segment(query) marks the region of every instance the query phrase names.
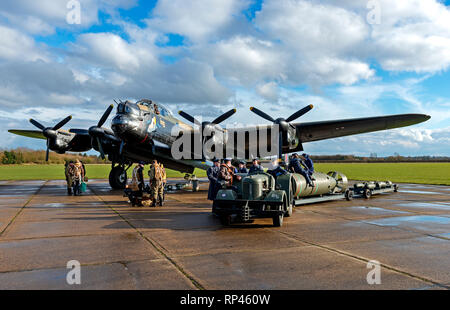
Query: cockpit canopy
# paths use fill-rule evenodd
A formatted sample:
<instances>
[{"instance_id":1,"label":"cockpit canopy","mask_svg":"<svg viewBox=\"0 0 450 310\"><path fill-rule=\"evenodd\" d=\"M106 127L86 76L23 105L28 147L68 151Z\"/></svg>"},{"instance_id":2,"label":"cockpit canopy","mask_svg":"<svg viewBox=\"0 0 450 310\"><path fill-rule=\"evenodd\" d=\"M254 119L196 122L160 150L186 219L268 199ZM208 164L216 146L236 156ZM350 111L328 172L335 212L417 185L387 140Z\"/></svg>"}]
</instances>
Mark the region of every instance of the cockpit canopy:
<instances>
[{"instance_id":1,"label":"cockpit canopy","mask_svg":"<svg viewBox=\"0 0 450 310\"><path fill-rule=\"evenodd\" d=\"M172 116L172 112L164 106L151 100L145 99L139 100L136 104L144 109L148 109L150 113L153 113L158 115L167 116Z\"/></svg>"},{"instance_id":2,"label":"cockpit canopy","mask_svg":"<svg viewBox=\"0 0 450 310\"><path fill-rule=\"evenodd\" d=\"M132 103L128 101L119 103L117 109L117 114L131 114L139 116L140 115L140 111L138 109L134 108Z\"/></svg>"}]
</instances>

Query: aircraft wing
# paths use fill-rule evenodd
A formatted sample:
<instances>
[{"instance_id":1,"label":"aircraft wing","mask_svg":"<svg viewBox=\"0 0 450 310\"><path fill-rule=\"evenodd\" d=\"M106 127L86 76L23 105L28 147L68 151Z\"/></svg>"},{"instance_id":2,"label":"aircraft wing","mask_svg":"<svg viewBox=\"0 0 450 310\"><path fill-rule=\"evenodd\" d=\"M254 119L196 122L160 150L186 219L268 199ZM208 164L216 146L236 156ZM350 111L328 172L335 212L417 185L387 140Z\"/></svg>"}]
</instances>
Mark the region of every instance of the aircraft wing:
<instances>
[{"instance_id":1,"label":"aircraft wing","mask_svg":"<svg viewBox=\"0 0 450 310\"><path fill-rule=\"evenodd\" d=\"M326 121L294 124L297 129L297 133L300 139L303 143L358 134L398 128L417 124L428 120L432 117L422 114L400 114L402 115L397 115L363 118Z\"/></svg>"},{"instance_id":2,"label":"aircraft wing","mask_svg":"<svg viewBox=\"0 0 450 310\"><path fill-rule=\"evenodd\" d=\"M31 138L40 139L46 140L46 138L43 134L42 131L30 130L9 130L7 131L13 134L14 134Z\"/></svg>"},{"instance_id":3,"label":"aircraft wing","mask_svg":"<svg viewBox=\"0 0 450 310\"><path fill-rule=\"evenodd\" d=\"M296 134L300 142L297 147L291 148L287 146L283 146L283 153L297 152L303 150L303 143L341 137L397 128L408 126L420 123L428 120L431 116L420 114L402 114L400 115L395 115L376 117L337 120L301 123L295 123L291 124L296 128ZM246 158L261 157L259 153L252 154L259 148L260 139L255 135L247 134L249 132L268 130L266 145L270 147L272 143L270 138L272 134L273 125L260 125L255 127L240 128L228 130L228 133L235 135L242 131L246 134L245 143L241 153L236 153L231 157ZM270 155L277 155L277 149L271 149Z\"/></svg>"}]
</instances>

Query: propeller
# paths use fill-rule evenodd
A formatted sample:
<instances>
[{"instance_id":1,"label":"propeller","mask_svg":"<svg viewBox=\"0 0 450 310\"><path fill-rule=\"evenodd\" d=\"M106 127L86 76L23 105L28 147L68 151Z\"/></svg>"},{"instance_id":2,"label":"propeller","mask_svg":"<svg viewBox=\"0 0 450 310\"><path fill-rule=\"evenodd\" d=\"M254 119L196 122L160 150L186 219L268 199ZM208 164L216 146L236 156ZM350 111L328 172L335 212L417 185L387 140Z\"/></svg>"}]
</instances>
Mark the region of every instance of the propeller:
<instances>
[{"instance_id":1,"label":"propeller","mask_svg":"<svg viewBox=\"0 0 450 310\"><path fill-rule=\"evenodd\" d=\"M274 119L269 115L262 111L254 107L249 108L251 111L261 117L279 126L279 141L278 158L281 159L283 154L283 134L287 134L290 128L296 129L290 122L294 121L307 113L313 109L314 105L308 105L293 114L286 119L282 118Z\"/></svg>"},{"instance_id":2,"label":"propeller","mask_svg":"<svg viewBox=\"0 0 450 310\"><path fill-rule=\"evenodd\" d=\"M29 119L30 123L41 130L42 130L43 135L47 138L46 157L46 161L50 160L49 159L50 138L51 139L55 139L57 138L58 130L60 129L69 122L72 118L72 116L68 116L53 127L46 127L37 121L33 119Z\"/></svg>"},{"instance_id":3,"label":"propeller","mask_svg":"<svg viewBox=\"0 0 450 310\"><path fill-rule=\"evenodd\" d=\"M204 129L209 126L216 126L230 118L231 116L235 114L237 110L236 109L232 109L221 115L212 121L211 122L205 121L206 122L201 122L199 121L189 114L183 111L179 111L179 115L181 116L190 122L201 127L202 140L203 142L203 137Z\"/></svg>"},{"instance_id":4,"label":"propeller","mask_svg":"<svg viewBox=\"0 0 450 310\"><path fill-rule=\"evenodd\" d=\"M114 107L114 105L110 105L104 113L100 119L97 125L95 126L90 127L88 131L90 136L94 138L96 140L98 148L99 151L103 160L105 159L105 154L102 147L100 139L101 137L105 136L105 131L102 127L107 120L111 113Z\"/></svg>"},{"instance_id":5,"label":"propeller","mask_svg":"<svg viewBox=\"0 0 450 310\"><path fill-rule=\"evenodd\" d=\"M189 114L183 111L179 111L179 115L181 116L192 123L202 127L202 131L203 133L203 129L207 126L214 125L212 126L218 125L226 120L236 113L236 109L232 109L218 117L214 120L210 122L200 122L192 116Z\"/></svg>"}]
</instances>

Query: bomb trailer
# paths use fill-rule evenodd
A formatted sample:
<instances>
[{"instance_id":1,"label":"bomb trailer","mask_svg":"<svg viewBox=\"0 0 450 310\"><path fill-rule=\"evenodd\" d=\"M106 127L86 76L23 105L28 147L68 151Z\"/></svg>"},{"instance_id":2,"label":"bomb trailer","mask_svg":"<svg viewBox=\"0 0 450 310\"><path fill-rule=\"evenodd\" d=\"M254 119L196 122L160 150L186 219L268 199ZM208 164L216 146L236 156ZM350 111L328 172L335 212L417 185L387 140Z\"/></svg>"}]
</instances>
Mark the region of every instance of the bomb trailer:
<instances>
[{"instance_id":1,"label":"bomb trailer","mask_svg":"<svg viewBox=\"0 0 450 310\"><path fill-rule=\"evenodd\" d=\"M374 195L391 192L397 192L399 186L389 181L383 182L359 182L349 189L347 177L339 172L330 172L326 174L317 172L313 173L314 186L308 186L306 180L301 174L291 173L279 176L275 179L271 174L264 172L259 172L251 175L240 174L241 180L234 183L232 189L222 187L218 192L213 204L213 213L219 217L223 225L229 225L233 222L246 223L251 222L257 218L272 218L274 227L282 226L284 217L290 217L295 206L328 201L345 199L349 201L355 198L369 198Z\"/></svg>"}]
</instances>

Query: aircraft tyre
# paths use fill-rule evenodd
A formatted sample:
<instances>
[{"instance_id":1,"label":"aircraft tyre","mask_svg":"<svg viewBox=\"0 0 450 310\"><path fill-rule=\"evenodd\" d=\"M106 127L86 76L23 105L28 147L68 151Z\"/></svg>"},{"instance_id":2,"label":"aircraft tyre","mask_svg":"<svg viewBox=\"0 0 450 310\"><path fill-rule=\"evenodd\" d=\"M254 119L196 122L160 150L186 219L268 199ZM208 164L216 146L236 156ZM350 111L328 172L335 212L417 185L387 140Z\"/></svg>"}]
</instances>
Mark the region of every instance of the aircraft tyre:
<instances>
[{"instance_id":1,"label":"aircraft tyre","mask_svg":"<svg viewBox=\"0 0 450 310\"><path fill-rule=\"evenodd\" d=\"M109 175L109 180L110 186L114 189L118 190L125 189L125 188L127 181L127 177L126 172L123 167L117 166L112 169Z\"/></svg>"}]
</instances>

